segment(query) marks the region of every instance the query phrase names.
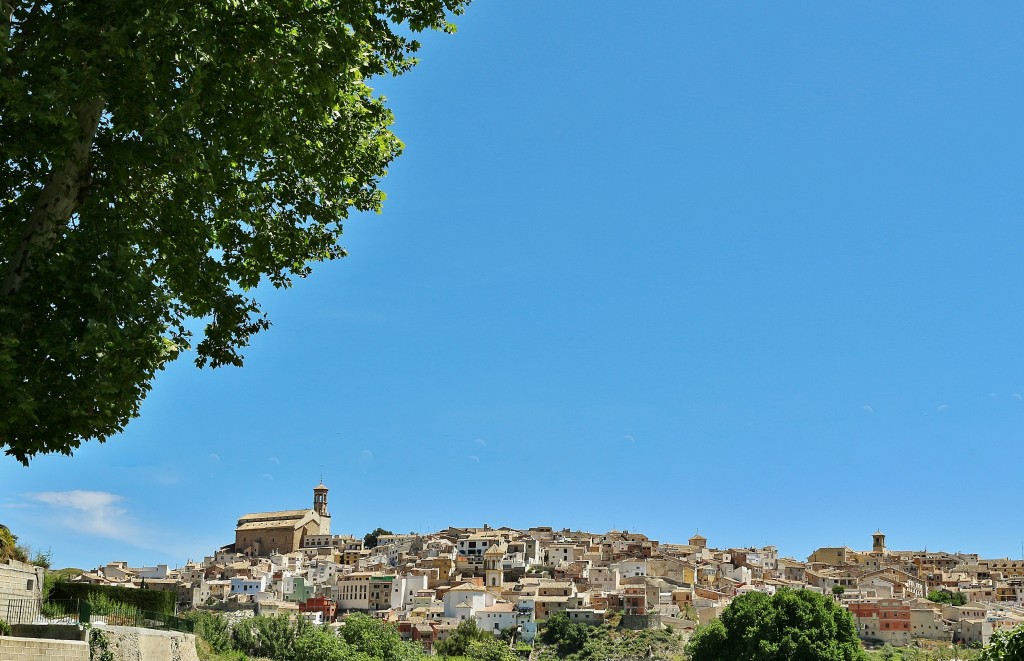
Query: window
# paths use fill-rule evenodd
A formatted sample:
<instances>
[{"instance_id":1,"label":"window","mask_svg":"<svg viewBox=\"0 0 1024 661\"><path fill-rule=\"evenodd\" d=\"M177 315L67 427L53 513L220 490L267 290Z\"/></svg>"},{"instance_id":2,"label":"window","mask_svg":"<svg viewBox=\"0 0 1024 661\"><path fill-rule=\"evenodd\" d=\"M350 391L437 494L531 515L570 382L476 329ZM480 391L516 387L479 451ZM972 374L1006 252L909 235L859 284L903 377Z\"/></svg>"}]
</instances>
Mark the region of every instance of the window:
<instances>
[{"instance_id":1,"label":"window","mask_svg":"<svg viewBox=\"0 0 1024 661\"><path fill-rule=\"evenodd\" d=\"M33 579L27 579L27 583L26 590L31 591L32 591L34 586L34 582Z\"/></svg>"}]
</instances>

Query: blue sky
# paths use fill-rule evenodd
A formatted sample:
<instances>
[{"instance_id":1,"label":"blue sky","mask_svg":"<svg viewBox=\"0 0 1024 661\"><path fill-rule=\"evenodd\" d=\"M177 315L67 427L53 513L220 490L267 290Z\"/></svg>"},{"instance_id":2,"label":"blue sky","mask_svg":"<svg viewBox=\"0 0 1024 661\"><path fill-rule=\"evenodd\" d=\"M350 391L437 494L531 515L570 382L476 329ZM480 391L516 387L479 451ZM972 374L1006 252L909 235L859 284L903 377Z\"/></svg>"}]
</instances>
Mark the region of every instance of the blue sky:
<instances>
[{"instance_id":1,"label":"blue sky","mask_svg":"<svg viewBox=\"0 0 1024 661\"><path fill-rule=\"evenodd\" d=\"M136 564L181 563L232 541L235 519L248 512L309 506L321 472L330 492L334 531L361 535L377 526L407 533L457 524L637 529L663 541L683 541L698 528L716 546L776 544L785 555L803 557L821 545L870 546L870 533L881 527L891 546L1020 557L1024 418L1024 186L1024 7L1018 4L661 3L561 2L478 0L458 22L457 36L427 35L419 68L398 80L377 81L397 114L396 130L408 145L382 186L389 194L383 215L352 218L346 225L347 259L321 266L290 290L260 293L274 326L255 340L243 369L197 370L184 358L160 374L138 420L107 444L88 443L73 457L40 457L28 468L0 460L0 518L33 547L52 547L57 565L91 567L120 558Z\"/></svg>"}]
</instances>

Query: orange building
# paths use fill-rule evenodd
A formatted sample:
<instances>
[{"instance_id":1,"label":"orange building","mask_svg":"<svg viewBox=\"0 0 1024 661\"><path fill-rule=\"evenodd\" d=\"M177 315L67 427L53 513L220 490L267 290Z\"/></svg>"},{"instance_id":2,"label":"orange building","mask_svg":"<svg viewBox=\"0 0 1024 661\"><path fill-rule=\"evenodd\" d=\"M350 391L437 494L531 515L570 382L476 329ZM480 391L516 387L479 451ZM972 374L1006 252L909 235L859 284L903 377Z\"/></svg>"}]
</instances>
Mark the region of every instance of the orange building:
<instances>
[{"instance_id":1,"label":"orange building","mask_svg":"<svg viewBox=\"0 0 1024 661\"><path fill-rule=\"evenodd\" d=\"M299 603L299 612L320 612L324 622L334 622L336 617L337 605L335 601L329 598L320 596L322 597L313 597L308 599L303 603Z\"/></svg>"},{"instance_id":2,"label":"orange building","mask_svg":"<svg viewBox=\"0 0 1024 661\"><path fill-rule=\"evenodd\" d=\"M900 599L881 599L869 601L855 601L846 605L856 621L859 638L867 640L878 640L900 646L908 645L911 640L911 602Z\"/></svg>"}]
</instances>

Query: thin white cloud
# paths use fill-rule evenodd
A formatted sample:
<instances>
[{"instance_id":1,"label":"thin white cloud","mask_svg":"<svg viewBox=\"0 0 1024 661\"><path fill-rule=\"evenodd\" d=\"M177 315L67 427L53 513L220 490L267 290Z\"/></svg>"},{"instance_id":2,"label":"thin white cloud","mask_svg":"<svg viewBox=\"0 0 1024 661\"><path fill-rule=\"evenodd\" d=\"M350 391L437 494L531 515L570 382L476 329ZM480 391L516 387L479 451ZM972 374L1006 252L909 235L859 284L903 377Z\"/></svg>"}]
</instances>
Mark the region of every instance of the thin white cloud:
<instances>
[{"instance_id":1,"label":"thin white cloud","mask_svg":"<svg viewBox=\"0 0 1024 661\"><path fill-rule=\"evenodd\" d=\"M478 456L474 455L469 455L468 458L471 461L475 463L480 463L480 459Z\"/></svg>"},{"instance_id":2,"label":"thin white cloud","mask_svg":"<svg viewBox=\"0 0 1024 661\"><path fill-rule=\"evenodd\" d=\"M273 481L273 475L272 475L268 473L266 473L262 474L262 476L265 480Z\"/></svg>"},{"instance_id":3,"label":"thin white cloud","mask_svg":"<svg viewBox=\"0 0 1024 661\"><path fill-rule=\"evenodd\" d=\"M634 436L630 435L625 435L624 434L623 439L631 443L636 441L634 440L636 440Z\"/></svg>"},{"instance_id":4,"label":"thin white cloud","mask_svg":"<svg viewBox=\"0 0 1024 661\"><path fill-rule=\"evenodd\" d=\"M360 452L360 458L365 461L369 461L373 459L373 454L369 449L365 449Z\"/></svg>"},{"instance_id":5,"label":"thin white cloud","mask_svg":"<svg viewBox=\"0 0 1024 661\"><path fill-rule=\"evenodd\" d=\"M1016 400L1017 401L1024 401L1024 397L1022 397L1022 395L1018 393L1013 393L1012 398Z\"/></svg>"},{"instance_id":6,"label":"thin white cloud","mask_svg":"<svg viewBox=\"0 0 1024 661\"><path fill-rule=\"evenodd\" d=\"M208 453L208 459L212 462L218 462L220 461L220 457L218 454L214 453L210 453L209 455Z\"/></svg>"},{"instance_id":7,"label":"thin white cloud","mask_svg":"<svg viewBox=\"0 0 1024 661\"><path fill-rule=\"evenodd\" d=\"M486 441L484 439L480 438L476 438L473 442L481 446L486 447L487 445Z\"/></svg>"},{"instance_id":8,"label":"thin white cloud","mask_svg":"<svg viewBox=\"0 0 1024 661\"><path fill-rule=\"evenodd\" d=\"M275 457L269 457L268 461L271 463L275 464L280 465L281 462L280 462L279 458Z\"/></svg>"},{"instance_id":9,"label":"thin white cloud","mask_svg":"<svg viewBox=\"0 0 1024 661\"><path fill-rule=\"evenodd\" d=\"M937 412L943 412L949 409L949 405L945 404L942 404L937 407Z\"/></svg>"},{"instance_id":10,"label":"thin white cloud","mask_svg":"<svg viewBox=\"0 0 1024 661\"><path fill-rule=\"evenodd\" d=\"M151 480L156 484L160 486L173 486L179 484L181 480L179 474L173 469L165 467L155 467L151 472Z\"/></svg>"},{"instance_id":11,"label":"thin white cloud","mask_svg":"<svg viewBox=\"0 0 1024 661\"><path fill-rule=\"evenodd\" d=\"M865 413L872 414L874 413L874 408L868 405L863 405L861 408Z\"/></svg>"},{"instance_id":12,"label":"thin white cloud","mask_svg":"<svg viewBox=\"0 0 1024 661\"><path fill-rule=\"evenodd\" d=\"M122 496L103 491L71 490L59 492L41 492L25 494L29 500L46 505L53 509L52 519L61 525L77 532L129 542L135 545L139 544L141 531L131 519L126 510L121 504L124 500Z\"/></svg>"},{"instance_id":13,"label":"thin white cloud","mask_svg":"<svg viewBox=\"0 0 1024 661\"><path fill-rule=\"evenodd\" d=\"M994 392L990 393L989 392L989 397L993 399L997 399L998 398L998 394Z\"/></svg>"}]
</instances>

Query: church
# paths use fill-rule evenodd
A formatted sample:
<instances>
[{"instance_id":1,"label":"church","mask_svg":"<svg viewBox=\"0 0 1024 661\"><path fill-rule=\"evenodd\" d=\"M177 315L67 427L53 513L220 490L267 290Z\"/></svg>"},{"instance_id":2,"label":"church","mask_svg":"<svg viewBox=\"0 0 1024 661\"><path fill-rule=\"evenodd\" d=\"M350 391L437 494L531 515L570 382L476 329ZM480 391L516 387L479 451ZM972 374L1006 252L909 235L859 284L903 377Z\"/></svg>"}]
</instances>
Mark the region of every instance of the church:
<instances>
[{"instance_id":1,"label":"church","mask_svg":"<svg viewBox=\"0 0 1024 661\"><path fill-rule=\"evenodd\" d=\"M306 535L330 535L330 527L331 517L327 510L328 488L321 482L313 491L313 509L306 509L251 513L243 516L236 522L234 551L250 556L267 555L274 552L287 553L300 549Z\"/></svg>"}]
</instances>

